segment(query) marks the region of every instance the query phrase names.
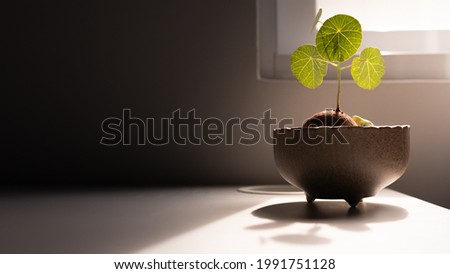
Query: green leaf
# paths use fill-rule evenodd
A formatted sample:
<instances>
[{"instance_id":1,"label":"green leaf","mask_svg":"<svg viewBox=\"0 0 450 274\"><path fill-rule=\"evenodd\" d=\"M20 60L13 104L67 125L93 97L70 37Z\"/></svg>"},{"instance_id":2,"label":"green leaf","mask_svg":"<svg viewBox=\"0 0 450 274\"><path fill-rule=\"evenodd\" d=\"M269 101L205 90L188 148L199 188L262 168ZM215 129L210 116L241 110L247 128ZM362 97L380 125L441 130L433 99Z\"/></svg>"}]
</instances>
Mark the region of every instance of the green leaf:
<instances>
[{"instance_id":1,"label":"green leaf","mask_svg":"<svg viewBox=\"0 0 450 274\"><path fill-rule=\"evenodd\" d=\"M314 29L317 24L319 23L321 15L322 15L322 8L320 8L317 13L315 17L313 25L311 29L311 31L312 33Z\"/></svg>"},{"instance_id":2,"label":"green leaf","mask_svg":"<svg viewBox=\"0 0 450 274\"><path fill-rule=\"evenodd\" d=\"M327 68L328 64L323 59L318 52L316 47L312 45L301 45L297 50L293 52L290 59L291 65L291 70L294 76L306 87L312 89L316 88L322 84L323 78L327 72Z\"/></svg>"},{"instance_id":3,"label":"green leaf","mask_svg":"<svg viewBox=\"0 0 450 274\"><path fill-rule=\"evenodd\" d=\"M319 30L316 36L316 42L317 48L321 56L327 60L334 62L336 61L343 62L347 60L357 52L362 40L362 31L360 23L353 17L346 15L339 14L332 17L325 21Z\"/></svg>"},{"instance_id":4,"label":"green leaf","mask_svg":"<svg viewBox=\"0 0 450 274\"><path fill-rule=\"evenodd\" d=\"M352 62L351 73L354 80L359 87L366 89L371 90L379 85L384 74L385 70L384 60L380 52L377 48L366 48L361 52L360 57L355 57Z\"/></svg>"}]
</instances>

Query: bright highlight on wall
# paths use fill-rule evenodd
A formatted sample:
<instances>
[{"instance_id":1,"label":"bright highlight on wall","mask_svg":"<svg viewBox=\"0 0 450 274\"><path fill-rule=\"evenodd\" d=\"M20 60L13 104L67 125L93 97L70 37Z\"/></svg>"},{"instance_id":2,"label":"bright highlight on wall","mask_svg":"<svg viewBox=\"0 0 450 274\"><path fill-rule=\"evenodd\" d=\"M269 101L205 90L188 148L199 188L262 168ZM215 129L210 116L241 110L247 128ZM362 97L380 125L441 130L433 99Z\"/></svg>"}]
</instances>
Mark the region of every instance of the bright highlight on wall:
<instances>
[{"instance_id":1,"label":"bright highlight on wall","mask_svg":"<svg viewBox=\"0 0 450 274\"><path fill-rule=\"evenodd\" d=\"M337 1L333 0L316 0L316 12L319 8L323 8L323 18L328 18L338 13L356 15L366 31L404 31L427 30L450 30L450 1L446 0L375 0L341 0Z\"/></svg>"}]
</instances>

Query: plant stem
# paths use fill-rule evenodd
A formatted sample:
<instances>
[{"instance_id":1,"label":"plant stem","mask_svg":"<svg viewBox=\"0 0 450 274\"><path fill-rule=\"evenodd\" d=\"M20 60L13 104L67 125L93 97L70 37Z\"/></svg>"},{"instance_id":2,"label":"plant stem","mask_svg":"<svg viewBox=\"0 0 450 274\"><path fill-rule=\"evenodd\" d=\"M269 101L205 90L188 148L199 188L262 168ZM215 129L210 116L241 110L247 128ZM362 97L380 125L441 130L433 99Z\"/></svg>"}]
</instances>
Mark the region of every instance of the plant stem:
<instances>
[{"instance_id":1,"label":"plant stem","mask_svg":"<svg viewBox=\"0 0 450 274\"><path fill-rule=\"evenodd\" d=\"M341 72L342 70L340 65L342 64L339 61L337 64L337 78L338 84L337 101L336 112L340 112L340 102L341 84Z\"/></svg>"},{"instance_id":2,"label":"plant stem","mask_svg":"<svg viewBox=\"0 0 450 274\"><path fill-rule=\"evenodd\" d=\"M331 65L335 67L337 67L337 64L333 62L322 59L317 59L318 61L323 62L327 64Z\"/></svg>"},{"instance_id":3,"label":"plant stem","mask_svg":"<svg viewBox=\"0 0 450 274\"><path fill-rule=\"evenodd\" d=\"M341 67L341 70L347 69L352 67L352 65L347 65L349 66Z\"/></svg>"}]
</instances>

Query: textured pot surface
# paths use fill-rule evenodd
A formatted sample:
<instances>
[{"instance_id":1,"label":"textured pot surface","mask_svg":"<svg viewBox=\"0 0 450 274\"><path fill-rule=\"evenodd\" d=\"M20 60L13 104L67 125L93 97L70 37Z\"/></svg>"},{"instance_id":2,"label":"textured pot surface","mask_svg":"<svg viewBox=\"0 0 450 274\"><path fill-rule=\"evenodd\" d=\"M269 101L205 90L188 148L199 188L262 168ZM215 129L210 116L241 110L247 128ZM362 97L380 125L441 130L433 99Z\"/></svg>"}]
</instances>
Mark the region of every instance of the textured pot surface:
<instances>
[{"instance_id":1,"label":"textured pot surface","mask_svg":"<svg viewBox=\"0 0 450 274\"><path fill-rule=\"evenodd\" d=\"M320 127L298 128L283 128L274 130L274 157L279 172L283 178L291 184L302 188L305 192L310 203L316 198L327 199L344 199L352 206L356 206L362 198L375 195L378 191L391 184L395 181L405 172L409 158L410 126L381 126L379 127Z\"/></svg>"}]
</instances>

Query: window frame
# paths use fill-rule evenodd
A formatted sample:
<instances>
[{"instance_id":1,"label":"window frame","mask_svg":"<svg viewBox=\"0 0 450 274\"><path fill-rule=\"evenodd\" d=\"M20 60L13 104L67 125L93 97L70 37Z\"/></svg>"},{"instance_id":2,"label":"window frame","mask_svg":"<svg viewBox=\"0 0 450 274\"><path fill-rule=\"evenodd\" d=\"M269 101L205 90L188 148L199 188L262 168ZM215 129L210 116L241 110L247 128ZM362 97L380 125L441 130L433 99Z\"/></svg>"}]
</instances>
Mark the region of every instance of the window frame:
<instances>
[{"instance_id":1,"label":"window frame","mask_svg":"<svg viewBox=\"0 0 450 274\"><path fill-rule=\"evenodd\" d=\"M412 46L410 50L406 51L391 45L392 51L382 51L386 67L386 72L383 82L417 82L450 83L450 30L437 30L431 31L417 30L419 31L363 32L363 43L359 49L371 46L382 48L393 39ZM279 49L279 39L286 35L278 32L278 27L277 13L284 11L277 10L279 0L257 0L257 78L261 80L275 80L288 81L295 80L290 70L290 53ZM310 27L296 28L295 34L306 38L297 45L314 42L312 37L316 34L310 32ZM315 15L311 7L301 10L305 13L298 16L302 18L302 25L305 21L312 22ZM427 49L417 41L430 41L435 45L441 43L449 45L446 51L444 46ZM332 66L323 81L327 82L336 80L336 74ZM345 70L342 75L344 82L352 80L349 70ZM299 29L305 29L304 33L298 34Z\"/></svg>"}]
</instances>

